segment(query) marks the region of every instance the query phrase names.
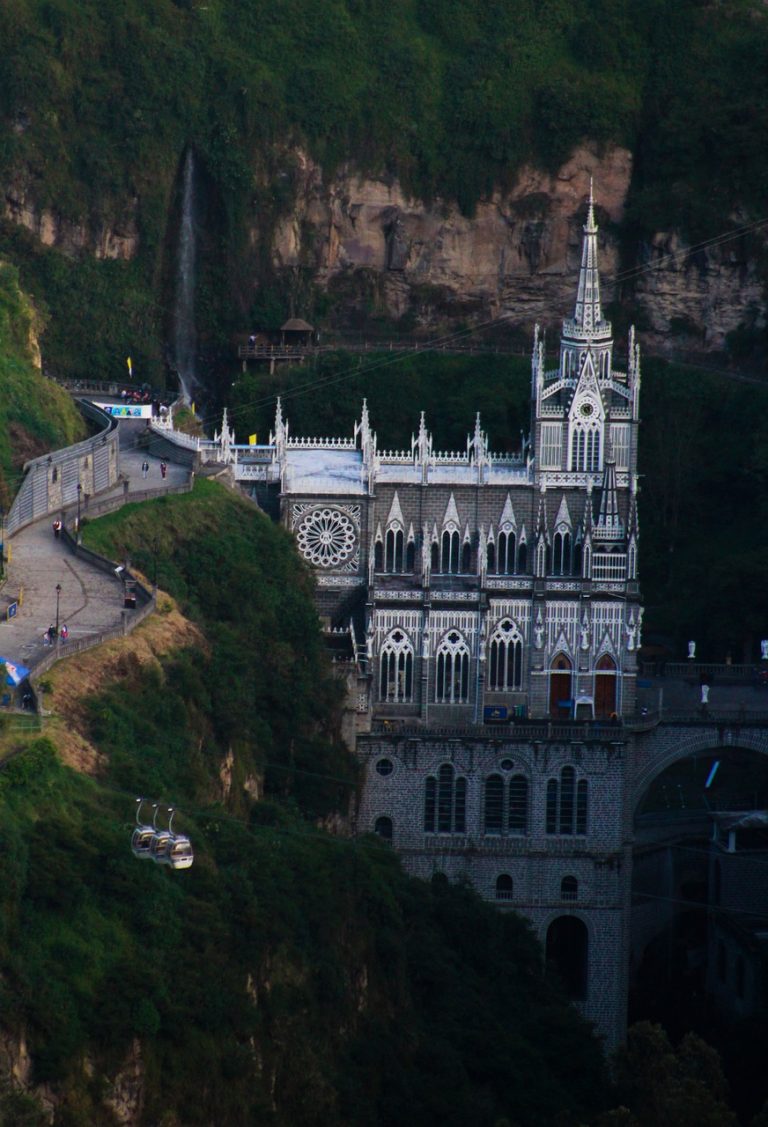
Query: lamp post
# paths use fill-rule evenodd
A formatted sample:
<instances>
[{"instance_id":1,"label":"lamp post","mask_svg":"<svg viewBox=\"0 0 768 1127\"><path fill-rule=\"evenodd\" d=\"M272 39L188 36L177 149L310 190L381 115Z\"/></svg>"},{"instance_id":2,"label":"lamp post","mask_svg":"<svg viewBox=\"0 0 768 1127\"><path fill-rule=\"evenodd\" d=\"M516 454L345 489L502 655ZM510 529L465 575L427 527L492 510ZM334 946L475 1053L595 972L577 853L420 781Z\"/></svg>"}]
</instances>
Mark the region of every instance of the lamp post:
<instances>
[{"instance_id":1,"label":"lamp post","mask_svg":"<svg viewBox=\"0 0 768 1127\"><path fill-rule=\"evenodd\" d=\"M59 645L59 622L60 598L62 587L60 583L57 583L55 590L56 590L56 615L55 622L56 644Z\"/></svg>"},{"instance_id":2,"label":"lamp post","mask_svg":"<svg viewBox=\"0 0 768 1127\"><path fill-rule=\"evenodd\" d=\"M79 481L77 487L77 507L76 530L76 537L77 543L80 543L81 504L82 485Z\"/></svg>"}]
</instances>

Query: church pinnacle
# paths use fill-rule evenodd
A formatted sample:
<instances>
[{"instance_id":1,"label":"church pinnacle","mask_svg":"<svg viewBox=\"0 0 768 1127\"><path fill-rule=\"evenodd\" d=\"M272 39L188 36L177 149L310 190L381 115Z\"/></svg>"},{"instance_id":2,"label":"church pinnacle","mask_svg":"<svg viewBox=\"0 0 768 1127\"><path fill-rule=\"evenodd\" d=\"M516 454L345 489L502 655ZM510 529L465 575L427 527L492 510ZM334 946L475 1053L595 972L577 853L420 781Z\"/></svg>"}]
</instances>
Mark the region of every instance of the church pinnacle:
<instances>
[{"instance_id":1,"label":"church pinnacle","mask_svg":"<svg viewBox=\"0 0 768 1127\"><path fill-rule=\"evenodd\" d=\"M590 184L586 222L583 227L584 235L576 301L573 319L564 323L563 329L564 335L572 339L588 339L610 335L611 329L610 323L604 320L601 307L597 236L598 228L595 220L594 209L593 181L590 176Z\"/></svg>"}]
</instances>

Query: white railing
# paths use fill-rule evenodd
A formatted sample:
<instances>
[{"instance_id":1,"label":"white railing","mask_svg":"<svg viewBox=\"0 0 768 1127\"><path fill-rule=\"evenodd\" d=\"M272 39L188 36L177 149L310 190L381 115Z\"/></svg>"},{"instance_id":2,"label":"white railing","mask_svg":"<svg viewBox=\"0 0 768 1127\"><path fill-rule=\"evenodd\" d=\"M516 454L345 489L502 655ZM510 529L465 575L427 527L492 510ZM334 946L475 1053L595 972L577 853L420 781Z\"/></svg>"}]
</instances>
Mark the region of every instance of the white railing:
<instances>
[{"instance_id":1,"label":"white railing","mask_svg":"<svg viewBox=\"0 0 768 1127\"><path fill-rule=\"evenodd\" d=\"M591 573L593 581L622 581L626 579L627 563L627 553L593 553Z\"/></svg>"}]
</instances>

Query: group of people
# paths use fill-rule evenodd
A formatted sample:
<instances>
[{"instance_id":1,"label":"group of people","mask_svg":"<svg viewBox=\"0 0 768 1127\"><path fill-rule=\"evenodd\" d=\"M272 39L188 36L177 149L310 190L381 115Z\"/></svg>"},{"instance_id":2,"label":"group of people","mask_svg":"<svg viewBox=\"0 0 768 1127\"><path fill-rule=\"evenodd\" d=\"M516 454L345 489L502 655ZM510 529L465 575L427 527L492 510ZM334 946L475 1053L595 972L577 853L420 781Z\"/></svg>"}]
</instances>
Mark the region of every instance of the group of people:
<instances>
[{"instance_id":1,"label":"group of people","mask_svg":"<svg viewBox=\"0 0 768 1127\"><path fill-rule=\"evenodd\" d=\"M43 635L43 642L45 646L53 645L58 637L63 644L68 640L69 633L67 625L64 623L59 627L58 632L55 625L52 623Z\"/></svg>"},{"instance_id":2,"label":"group of people","mask_svg":"<svg viewBox=\"0 0 768 1127\"><path fill-rule=\"evenodd\" d=\"M146 480L150 469L150 465L148 461L144 460L141 467L142 477ZM167 475L167 471L168 467L166 461L161 461L160 466L161 477L165 479Z\"/></svg>"}]
</instances>

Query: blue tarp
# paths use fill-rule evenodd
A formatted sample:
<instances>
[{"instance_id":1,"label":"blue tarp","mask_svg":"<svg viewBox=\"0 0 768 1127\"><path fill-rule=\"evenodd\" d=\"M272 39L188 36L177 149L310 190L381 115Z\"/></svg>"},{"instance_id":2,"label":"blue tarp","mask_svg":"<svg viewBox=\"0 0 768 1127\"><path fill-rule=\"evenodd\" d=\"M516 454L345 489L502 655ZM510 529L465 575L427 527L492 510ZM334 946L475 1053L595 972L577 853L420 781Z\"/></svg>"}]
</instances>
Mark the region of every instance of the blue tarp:
<instances>
[{"instance_id":1,"label":"blue tarp","mask_svg":"<svg viewBox=\"0 0 768 1127\"><path fill-rule=\"evenodd\" d=\"M18 686L29 674L29 669L6 658L0 656L0 662L5 664L7 671L6 683L11 686Z\"/></svg>"}]
</instances>

